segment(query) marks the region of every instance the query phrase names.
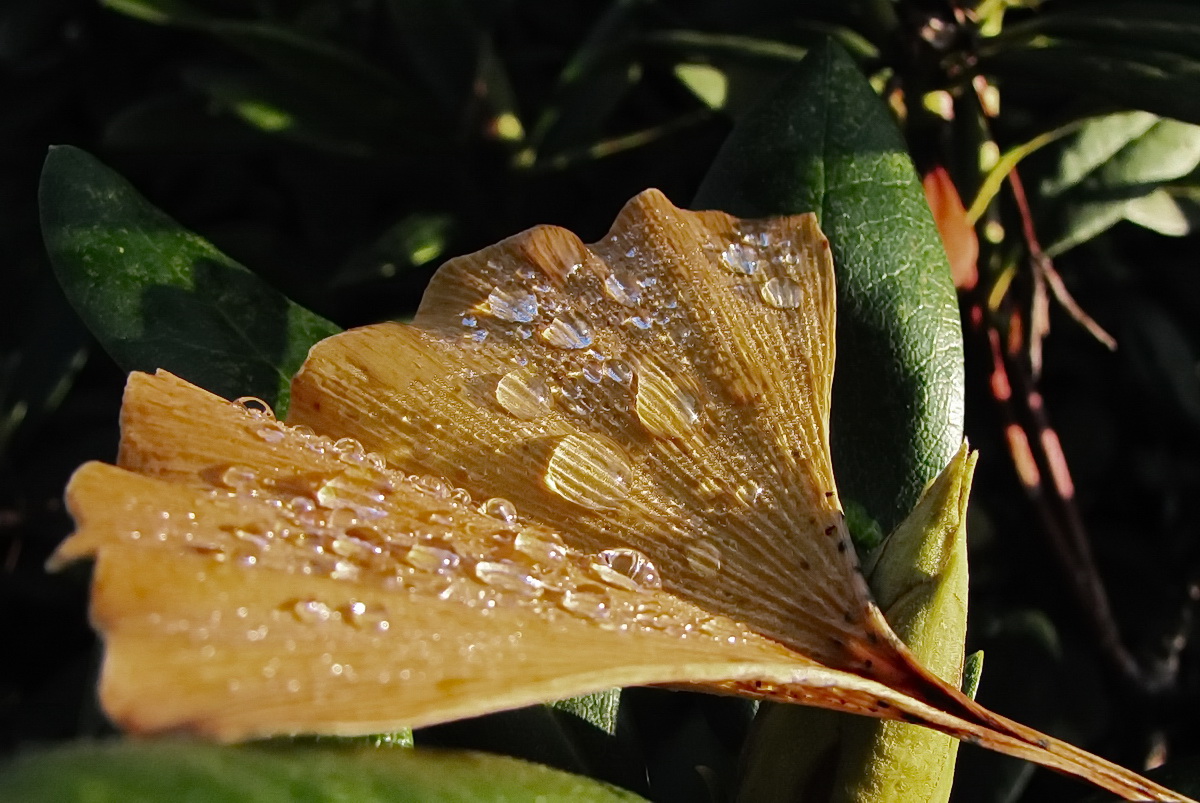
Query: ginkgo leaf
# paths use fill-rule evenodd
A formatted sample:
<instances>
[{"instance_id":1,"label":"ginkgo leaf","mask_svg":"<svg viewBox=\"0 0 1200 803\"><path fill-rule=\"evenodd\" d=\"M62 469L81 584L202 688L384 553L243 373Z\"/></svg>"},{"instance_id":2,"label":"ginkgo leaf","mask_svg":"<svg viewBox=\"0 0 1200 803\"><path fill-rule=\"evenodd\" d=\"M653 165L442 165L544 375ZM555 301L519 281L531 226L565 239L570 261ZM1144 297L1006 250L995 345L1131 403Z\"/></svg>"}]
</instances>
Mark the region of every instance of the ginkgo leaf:
<instances>
[{"instance_id":1,"label":"ginkgo leaf","mask_svg":"<svg viewBox=\"0 0 1200 803\"><path fill-rule=\"evenodd\" d=\"M412 326L385 324L347 332L319 343L294 381L289 425L207 393L169 374L131 376L123 407L120 467L86 464L72 480L67 501L79 527L55 560L96 555L92 616L108 645L100 695L113 719L133 732L194 731L221 739L299 732L353 734L424 725L622 685L665 684L807 704L917 723L1078 776L1132 798L1182 798L1117 766L986 711L916 662L873 604L851 548L829 464L827 422L833 362L833 273L828 246L811 215L755 221L678 210L649 190L628 203L607 238L589 246L562 229L540 227L440 268Z\"/></svg>"}]
</instances>

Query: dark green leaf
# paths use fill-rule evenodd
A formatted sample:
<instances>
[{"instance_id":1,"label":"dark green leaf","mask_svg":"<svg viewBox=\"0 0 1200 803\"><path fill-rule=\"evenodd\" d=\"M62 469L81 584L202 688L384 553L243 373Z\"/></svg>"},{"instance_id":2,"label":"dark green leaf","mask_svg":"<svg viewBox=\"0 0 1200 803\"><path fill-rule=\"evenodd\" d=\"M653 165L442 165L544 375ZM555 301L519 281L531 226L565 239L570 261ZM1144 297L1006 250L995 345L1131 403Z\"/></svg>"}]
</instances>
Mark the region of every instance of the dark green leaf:
<instances>
[{"instance_id":1,"label":"dark green leaf","mask_svg":"<svg viewBox=\"0 0 1200 803\"><path fill-rule=\"evenodd\" d=\"M82 151L69 147L52 148L43 170L40 192L42 228L50 258L64 290L83 320L123 369L151 371L162 367L227 398L255 394L283 413L287 404L290 380L312 344L339 331L335 325L288 300L253 274L146 201L123 178Z\"/></svg>"},{"instance_id":2,"label":"dark green leaf","mask_svg":"<svg viewBox=\"0 0 1200 803\"><path fill-rule=\"evenodd\" d=\"M642 800L634 794L588 779L510 758L472 753L306 747L296 745L223 747L181 742L86 744L22 756L0 771L0 799L28 803L156 803L177 800L193 803L239 803L353 801L360 803L424 803L428 801L458 801L468 803L517 800L610 802Z\"/></svg>"},{"instance_id":3,"label":"dark green leaf","mask_svg":"<svg viewBox=\"0 0 1200 803\"><path fill-rule=\"evenodd\" d=\"M837 357L832 417L832 443L835 473L843 497L857 501L888 533L913 506L926 483L937 475L961 444L963 399L962 346L958 309L942 245L903 141L885 108L851 59L834 44L816 47L798 70L781 83L768 101L739 121L701 187L695 206L718 208L744 217L815 211L832 246L838 281Z\"/></svg>"},{"instance_id":4,"label":"dark green leaf","mask_svg":"<svg viewBox=\"0 0 1200 803\"><path fill-rule=\"evenodd\" d=\"M994 76L1005 88L1006 96L1025 96L1046 104L1059 104L1071 119L1089 116L1115 109L1139 109L1193 123L1200 123L1200 60L1169 52L1065 40L1038 41L1035 45L1004 48L982 59L980 65L984 72Z\"/></svg>"}]
</instances>

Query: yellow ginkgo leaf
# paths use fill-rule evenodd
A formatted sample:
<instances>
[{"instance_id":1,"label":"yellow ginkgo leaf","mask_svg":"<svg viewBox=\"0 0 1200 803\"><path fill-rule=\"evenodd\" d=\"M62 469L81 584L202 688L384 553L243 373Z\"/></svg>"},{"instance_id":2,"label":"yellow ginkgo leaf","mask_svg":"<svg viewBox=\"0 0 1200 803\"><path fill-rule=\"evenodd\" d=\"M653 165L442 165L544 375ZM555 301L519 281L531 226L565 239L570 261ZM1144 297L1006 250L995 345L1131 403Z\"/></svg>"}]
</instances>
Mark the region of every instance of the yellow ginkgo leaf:
<instances>
[{"instance_id":1,"label":"yellow ginkgo leaf","mask_svg":"<svg viewBox=\"0 0 1200 803\"><path fill-rule=\"evenodd\" d=\"M96 556L92 618L107 640L101 694L106 710L124 727L140 733L186 730L226 740L281 733L355 734L418 726L624 685L665 684L795 702L920 724L1084 778L1129 798L1185 799L1137 775L987 711L919 665L887 625L859 571L834 486L826 433L834 356L834 280L828 245L811 215L747 222L717 212L683 212L651 190L629 202L607 237L589 246L562 229L539 227L440 268L412 325L384 324L343 333L317 345L294 382L289 423L213 396L169 374L132 375L124 399L119 467L88 463L72 479L67 500L78 527L54 560Z\"/></svg>"}]
</instances>

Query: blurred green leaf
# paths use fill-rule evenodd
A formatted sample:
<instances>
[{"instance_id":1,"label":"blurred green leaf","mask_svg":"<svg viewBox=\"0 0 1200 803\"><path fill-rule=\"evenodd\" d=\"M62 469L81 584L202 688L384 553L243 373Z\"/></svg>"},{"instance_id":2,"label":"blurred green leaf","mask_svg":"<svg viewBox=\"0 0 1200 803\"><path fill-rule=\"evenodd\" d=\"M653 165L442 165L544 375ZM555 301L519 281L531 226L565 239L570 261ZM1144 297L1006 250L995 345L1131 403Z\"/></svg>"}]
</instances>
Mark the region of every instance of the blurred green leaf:
<instances>
[{"instance_id":1,"label":"blurred green leaf","mask_svg":"<svg viewBox=\"0 0 1200 803\"><path fill-rule=\"evenodd\" d=\"M1117 109L1138 109L1200 125L1200 59L1169 52L1115 44L1105 45L1066 39L1039 38L1028 44L991 46L980 59L980 69L1004 86L1006 96L1058 107L1069 120Z\"/></svg>"},{"instance_id":2,"label":"blurred green leaf","mask_svg":"<svg viewBox=\"0 0 1200 803\"><path fill-rule=\"evenodd\" d=\"M161 367L228 398L254 394L267 401L282 415L287 405L290 381L312 344L339 331L334 324L293 303L203 239L182 227L139 195L127 181L83 151L65 146L52 149L44 166L39 196L43 234L58 279L83 321L124 370L152 371Z\"/></svg>"},{"instance_id":3,"label":"blurred green leaf","mask_svg":"<svg viewBox=\"0 0 1200 803\"><path fill-rule=\"evenodd\" d=\"M782 82L768 100L739 121L703 183L693 205L750 217L815 211L832 248L838 281L838 348L831 428L834 465L841 497L859 502L886 532L891 531L915 504L924 487L949 461L962 442L963 376L961 332L956 300L941 242L905 145L888 112L850 58L834 44L816 47L797 71Z\"/></svg>"},{"instance_id":4,"label":"blurred green leaf","mask_svg":"<svg viewBox=\"0 0 1200 803\"><path fill-rule=\"evenodd\" d=\"M1146 112L1126 112L1089 121L1059 147L1055 168L1041 183L1040 192L1057 227L1046 249L1050 255L1057 255L1100 234L1121 220L1128 219L1158 230L1187 232L1187 221L1182 210L1168 194L1159 192L1164 184L1190 175L1200 164L1200 126L1162 118Z\"/></svg>"},{"instance_id":5,"label":"blurred green leaf","mask_svg":"<svg viewBox=\"0 0 1200 803\"><path fill-rule=\"evenodd\" d=\"M224 68L219 71L192 70L192 80L245 121L267 133L303 134L305 130L320 132L335 140L347 140L338 150L391 152L418 146L431 151L445 146L446 118L409 76L396 75L373 64L351 48L276 22L218 18L178 0L104 0L109 7L150 22L203 32L252 58L264 69L258 73ZM324 144L318 136L314 144Z\"/></svg>"},{"instance_id":6,"label":"blurred green leaf","mask_svg":"<svg viewBox=\"0 0 1200 803\"><path fill-rule=\"evenodd\" d=\"M158 803L169 800L185 800L191 803L242 803L344 801L359 803L423 803L436 800L481 803L520 800L605 803L642 800L638 796L602 783L514 759L482 754L428 751L304 747L299 745L226 747L184 742L132 743L121 742L79 745L21 756L0 770L0 799L28 803Z\"/></svg>"}]
</instances>

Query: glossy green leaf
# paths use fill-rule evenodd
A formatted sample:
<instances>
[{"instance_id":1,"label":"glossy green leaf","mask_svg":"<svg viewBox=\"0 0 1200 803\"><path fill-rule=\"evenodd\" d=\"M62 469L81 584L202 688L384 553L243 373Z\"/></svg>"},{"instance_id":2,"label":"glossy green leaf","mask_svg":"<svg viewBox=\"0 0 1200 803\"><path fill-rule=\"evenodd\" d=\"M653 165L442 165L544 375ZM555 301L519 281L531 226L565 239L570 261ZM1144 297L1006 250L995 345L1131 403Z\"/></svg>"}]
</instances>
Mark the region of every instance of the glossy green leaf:
<instances>
[{"instance_id":1,"label":"glossy green leaf","mask_svg":"<svg viewBox=\"0 0 1200 803\"><path fill-rule=\"evenodd\" d=\"M1161 118L1147 112L1129 112L1105 116L1087 123L1059 147L1053 172L1041 184L1040 191L1046 203L1047 214L1057 225L1046 251L1052 255L1059 254L1100 234L1119 221L1128 219L1166 233L1185 234L1189 226L1184 209L1166 192L1160 192L1165 184L1190 175L1200 164L1200 126Z\"/></svg>"},{"instance_id":2,"label":"glossy green leaf","mask_svg":"<svg viewBox=\"0 0 1200 803\"><path fill-rule=\"evenodd\" d=\"M694 204L748 217L815 211L832 246L838 281L838 332L831 433L835 472L842 496L861 504L887 533L909 512L926 484L948 463L962 441L963 380L962 343L957 304L943 248L904 143L885 107L850 58L836 44L817 46L796 72L781 82L768 100L739 120L700 189Z\"/></svg>"},{"instance_id":3,"label":"glossy green leaf","mask_svg":"<svg viewBox=\"0 0 1200 803\"><path fill-rule=\"evenodd\" d=\"M333 324L289 300L193 232L188 231L139 195L127 181L86 153L68 146L51 150L43 170L39 196L43 234L58 279L82 319L123 370L167 369L227 398L256 394L282 413L287 404L290 380L314 343L340 330Z\"/></svg>"},{"instance_id":4,"label":"glossy green leaf","mask_svg":"<svg viewBox=\"0 0 1200 803\"><path fill-rule=\"evenodd\" d=\"M28 803L154 803L181 799L193 803L238 803L354 801L358 803L425 803L432 800L477 803L523 800L608 803L643 800L636 795L596 781L511 758L476 753L265 745L228 747L182 742L136 743L120 742L79 745L22 756L0 770L0 799Z\"/></svg>"}]
</instances>

